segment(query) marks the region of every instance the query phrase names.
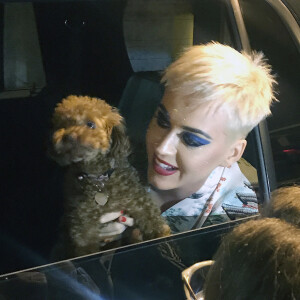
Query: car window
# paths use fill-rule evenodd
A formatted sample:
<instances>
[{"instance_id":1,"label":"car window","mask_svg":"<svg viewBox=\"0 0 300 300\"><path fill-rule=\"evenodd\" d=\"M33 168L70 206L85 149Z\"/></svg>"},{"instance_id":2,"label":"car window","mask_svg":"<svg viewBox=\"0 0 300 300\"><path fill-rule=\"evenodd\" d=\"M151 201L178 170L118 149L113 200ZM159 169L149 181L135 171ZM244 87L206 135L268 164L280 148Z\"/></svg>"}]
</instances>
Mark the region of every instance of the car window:
<instances>
[{"instance_id":1,"label":"car window","mask_svg":"<svg viewBox=\"0 0 300 300\"><path fill-rule=\"evenodd\" d=\"M293 38L284 23L273 9L267 2L261 1L249 1L241 0L240 2L244 19L250 42L252 48L265 54L273 68L278 82L278 93L277 97L279 102L274 104L272 108L272 116L267 119L274 159L276 175L279 184L294 182L300 179L300 158L299 111L300 75L299 71L300 63L300 54Z\"/></svg>"},{"instance_id":2,"label":"car window","mask_svg":"<svg viewBox=\"0 0 300 300\"><path fill-rule=\"evenodd\" d=\"M110 1L68 1L4 2L0 4L0 14L3 18L0 30L0 66L0 105L2 116L0 120L2 144L6 146L1 148L2 208L5 213L0 222L4 233L1 238L7 247L1 248L1 274L45 263L55 254L53 248L61 233L60 221L64 211L64 180L65 170L49 158L49 148L52 127L51 120L54 109L61 100L70 95L86 95L103 99L109 104L119 108L127 123L127 131L133 146L132 162L140 172L143 183L148 187L145 177L146 165L145 136L148 125L165 90L160 83L163 69L176 59L184 48L193 45L214 40L237 48L238 38L234 33L234 24L231 20L230 8L222 1L213 0L191 1L186 0L150 1L132 1L114 0ZM256 138L250 133L244 158L238 163L246 179L242 182L243 188L259 190L257 172L259 168L256 147ZM251 212L253 207L257 208L256 195L239 193L234 198L242 207ZM238 208L228 206L225 220L228 222L244 216ZM108 167L94 180L104 180L114 175L113 164ZM76 180L83 182L94 181L86 173L75 169ZM101 185L96 182L97 192L96 202L106 203L109 198L101 196ZM224 218L217 216L207 220L206 226L224 222ZM81 183L70 188L71 193L82 187ZM86 125L93 129L96 125L88 120ZM195 193L192 200L200 195ZM17 258L8 260L7 256ZM118 217L128 218L122 214Z\"/></svg>"},{"instance_id":3,"label":"car window","mask_svg":"<svg viewBox=\"0 0 300 300\"><path fill-rule=\"evenodd\" d=\"M189 266L195 263L212 257L220 242L223 235L245 220L240 220L229 223L215 226L213 230L205 228L192 232L181 233L175 237L158 240L134 246L130 246L83 257L6 275L0 276L0 294L7 299L23 299L25 294L26 299L110 299L118 300L131 299L137 300L141 299L180 300L185 299L181 278L181 272Z\"/></svg>"}]
</instances>

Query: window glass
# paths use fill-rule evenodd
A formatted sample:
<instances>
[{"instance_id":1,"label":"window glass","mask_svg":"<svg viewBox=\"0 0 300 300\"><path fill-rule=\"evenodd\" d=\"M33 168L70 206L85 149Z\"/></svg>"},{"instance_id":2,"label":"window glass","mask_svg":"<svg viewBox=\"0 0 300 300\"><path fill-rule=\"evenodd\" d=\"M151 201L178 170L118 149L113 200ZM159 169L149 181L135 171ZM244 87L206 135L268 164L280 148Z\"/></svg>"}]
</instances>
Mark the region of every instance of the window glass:
<instances>
[{"instance_id":1,"label":"window glass","mask_svg":"<svg viewBox=\"0 0 300 300\"><path fill-rule=\"evenodd\" d=\"M102 253L33 269L8 276L0 276L0 288L1 296L6 299L22 299L25 294L27 299L116 299L120 300L129 299L141 299L180 300L185 299L181 277L182 270L195 263L212 257L216 248L220 242L221 236L227 233L237 224L242 223L240 220L232 223L214 227L214 230L204 228L196 232L190 232L182 234L176 239L158 241L151 243L143 243L138 247L120 248L115 251L109 251Z\"/></svg>"},{"instance_id":2,"label":"window glass","mask_svg":"<svg viewBox=\"0 0 300 300\"><path fill-rule=\"evenodd\" d=\"M226 6L223 1L211 0L194 1L182 0L154 1L142 0L105 0L101 1L64 1L4 3L0 4L0 13L3 17L0 30L1 87L0 96L1 116L0 120L2 148L1 155L2 209L5 213L1 220L3 231L1 244L7 246L0 249L2 262L0 274L45 263L52 257L58 260L59 247L54 247L64 228L74 228L75 235L86 225L88 229L81 235L83 248L79 255L87 254L84 244L85 240L102 226L110 232L120 230L120 223L111 225L108 221L118 218L129 225L139 219L131 220L131 214L125 215L117 205L110 209L110 196L103 192L113 178L119 178L113 186L118 192L118 201L131 194L132 190L124 183L137 175L117 177L117 159L130 153L124 139L120 144L96 137L96 143L102 143L114 150L116 157L115 161L97 163L79 164L74 167L61 167L51 159L54 136L58 139L67 125L53 135L51 119L56 105L64 98L70 95L86 95L103 99L109 104L118 108L125 119L127 132L132 144L132 154L129 158L139 172L144 187L139 189L141 194L150 187L146 179L147 167L147 157L145 147L145 136L149 123L163 96L164 88L160 83L163 69L176 59L183 49L194 44L206 43L213 40L235 47L237 45ZM257 173L258 163L255 138L251 133L248 138L248 146L243 158L235 166L241 190L230 189L232 197L239 206L217 206L222 215L215 211L211 218L203 218L199 212L180 219L172 230L177 232L226 222L257 213L257 200L251 184L258 190ZM115 213L104 218L91 216L93 208L86 209L71 203L69 207L64 200L64 184L69 185L66 189L74 202L83 195L93 195L93 205L97 205L97 213ZM75 109L68 113L76 116L68 126L72 127L80 121L79 125L96 133L102 123L90 113L83 122ZM111 122L118 128L113 130L107 125L100 134L112 134L112 139L125 136L114 110ZM61 138L66 144L66 152L61 148L59 153L65 153L71 157L75 148L74 135ZM220 180L212 183L206 196L211 196L227 179L217 172L215 177ZM178 136L184 147L193 147L195 136L185 132ZM86 153L84 147L77 151L81 156L73 160L77 163L84 154L94 159L94 151ZM204 195L195 190L188 198L192 204ZM128 239L134 238L135 243L141 237L128 229ZM208 201L202 201L201 211L212 210L213 206L208 207ZM71 212L66 222L59 225L64 214L69 208ZM114 248L123 244L109 238L103 243L114 242ZM188 168L198 171L192 161L187 159ZM162 216L172 223L175 216L166 214ZM205 144L205 139L196 138L196 143ZM148 215L144 215L145 222L152 219ZM76 226L70 225L70 219L75 220ZM165 163L161 162L162 168L169 170ZM189 181L197 178L190 173ZM7 256L17 258L13 260L5 260ZM92 174L93 167L97 167L97 172ZM220 152L221 146L213 148ZM198 222L200 215L204 223ZM98 248L97 240L93 239Z\"/></svg>"},{"instance_id":3,"label":"window glass","mask_svg":"<svg viewBox=\"0 0 300 300\"><path fill-rule=\"evenodd\" d=\"M264 53L272 66L278 82L278 93L277 97L279 102L274 104L272 108L272 116L267 119L271 140L277 180L281 184L299 180L300 174L300 156L299 113L300 75L299 71L300 65L300 54L290 33L274 10L265 1L251 1L241 0L240 2L247 31L249 36L251 47L256 50Z\"/></svg>"}]
</instances>

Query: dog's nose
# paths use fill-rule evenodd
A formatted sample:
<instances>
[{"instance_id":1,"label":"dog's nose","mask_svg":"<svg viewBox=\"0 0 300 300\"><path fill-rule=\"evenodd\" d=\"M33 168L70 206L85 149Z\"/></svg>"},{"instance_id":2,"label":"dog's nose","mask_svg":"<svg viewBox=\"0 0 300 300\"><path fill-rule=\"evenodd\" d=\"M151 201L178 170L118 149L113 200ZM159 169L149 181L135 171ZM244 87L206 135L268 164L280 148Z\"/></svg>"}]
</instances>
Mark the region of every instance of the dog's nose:
<instances>
[{"instance_id":1,"label":"dog's nose","mask_svg":"<svg viewBox=\"0 0 300 300\"><path fill-rule=\"evenodd\" d=\"M67 143L71 143L75 141L75 137L69 134L65 134L63 137L63 142Z\"/></svg>"}]
</instances>

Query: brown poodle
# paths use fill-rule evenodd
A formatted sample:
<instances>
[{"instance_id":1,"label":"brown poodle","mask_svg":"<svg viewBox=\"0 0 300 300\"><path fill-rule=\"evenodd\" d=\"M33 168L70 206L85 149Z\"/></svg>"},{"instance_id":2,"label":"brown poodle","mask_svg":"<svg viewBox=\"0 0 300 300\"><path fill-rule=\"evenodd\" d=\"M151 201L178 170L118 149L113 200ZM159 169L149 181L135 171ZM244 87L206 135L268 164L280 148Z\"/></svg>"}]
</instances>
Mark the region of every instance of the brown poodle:
<instances>
[{"instance_id":1,"label":"brown poodle","mask_svg":"<svg viewBox=\"0 0 300 300\"><path fill-rule=\"evenodd\" d=\"M54 132L52 138L52 148L50 152L51 157L61 165L68 166L65 181L65 211L62 224L63 232L60 254L61 258L65 258L83 255L99 251L106 242L100 237L101 229L106 225L99 222L100 217L107 213L123 210L134 219L135 234L131 234L129 239L122 243L130 243L169 235L170 230L160 215L160 210L152 201L145 189L139 182L137 172L128 162L128 156L130 152L130 146L121 117L116 108L112 107L102 100L85 96L69 96L57 105L53 117Z\"/></svg>"}]
</instances>

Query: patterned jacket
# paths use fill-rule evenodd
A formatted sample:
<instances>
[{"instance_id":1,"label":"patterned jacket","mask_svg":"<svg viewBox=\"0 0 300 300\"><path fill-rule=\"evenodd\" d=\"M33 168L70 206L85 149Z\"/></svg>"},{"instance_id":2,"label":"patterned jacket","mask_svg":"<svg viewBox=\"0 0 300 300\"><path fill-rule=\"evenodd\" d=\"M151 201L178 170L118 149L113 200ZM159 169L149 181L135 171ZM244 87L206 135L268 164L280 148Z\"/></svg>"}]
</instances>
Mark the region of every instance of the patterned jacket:
<instances>
[{"instance_id":1,"label":"patterned jacket","mask_svg":"<svg viewBox=\"0 0 300 300\"><path fill-rule=\"evenodd\" d=\"M258 213L258 205L256 195L248 180L240 170L238 163L234 163L230 168L218 167L212 172L202 187L195 193L189 197L179 202L161 214L165 217L173 233L176 233L211 225L225 222L239 218L251 216Z\"/></svg>"}]
</instances>

